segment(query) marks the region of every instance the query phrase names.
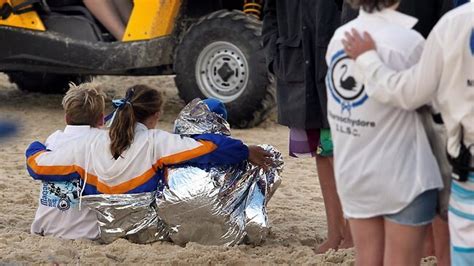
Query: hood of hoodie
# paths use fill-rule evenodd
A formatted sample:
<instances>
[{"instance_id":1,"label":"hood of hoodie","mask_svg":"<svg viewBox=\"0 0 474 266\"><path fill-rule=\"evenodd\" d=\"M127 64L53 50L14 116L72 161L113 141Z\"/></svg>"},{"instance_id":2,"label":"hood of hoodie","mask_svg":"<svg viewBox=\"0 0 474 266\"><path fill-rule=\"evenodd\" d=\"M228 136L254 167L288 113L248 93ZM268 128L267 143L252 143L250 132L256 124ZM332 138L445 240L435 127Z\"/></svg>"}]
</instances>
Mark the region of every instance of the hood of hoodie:
<instances>
[{"instance_id":1,"label":"hood of hoodie","mask_svg":"<svg viewBox=\"0 0 474 266\"><path fill-rule=\"evenodd\" d=\"M135 135L133 143L128 149L124 151L119 159L114 159L110 150L110 138L108 132L104 130L104 134L97 135L92 139L90 141L89 149L86 150L86 166L88 172L97 175L99 179L108 183L122 176L134 177L142 174L153 164L152 160L153 156L149 154L153 149L148 148L153 144L150 136L149 129L144 125L138 122L135 127ZM141 165L147 166L142 169L137 169L137 160L139 160Z\"/></svg>"}]
</instances>

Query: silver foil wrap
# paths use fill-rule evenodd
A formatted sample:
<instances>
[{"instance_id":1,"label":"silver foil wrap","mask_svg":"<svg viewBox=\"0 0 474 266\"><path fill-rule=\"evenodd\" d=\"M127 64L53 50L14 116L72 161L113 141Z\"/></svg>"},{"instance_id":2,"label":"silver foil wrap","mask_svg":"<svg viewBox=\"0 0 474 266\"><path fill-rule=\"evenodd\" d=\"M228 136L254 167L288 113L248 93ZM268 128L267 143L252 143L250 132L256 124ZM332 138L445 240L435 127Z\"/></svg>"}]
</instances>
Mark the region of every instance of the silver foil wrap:
<instances>
[{"instance_id":1,"label":"silver foil wrap","mask_svg":"<svg viewBox=\"0 0 474 266\"><path fill-rule=\"evenodd\" d=\"M170 228L160 220L156 210L156 192L147 192L149 193L129 194L110 194L90 195L82 197L82 202L97 213L98 220L100 231L100 241L106 243L110 243L119 238L125 238L134 243L149 243L161 240L169 240L169 236Z\"/></svg>"},{"instance_id":2,"label":"silver foil wrap","mask_svg":"<svg viewBox=\"0 0 474 266\"><path fill-rule=\"evenodd\" d=\"M266 205L281 182L281 172L283 168L283 160L280 152L268 145L261 146L272 154L274 165L269 170L265 171L247 162L226 167L212 167L205 169L186 165L168 169L167 181L164 189L149 193L110 195L91 195L82 197L82 202L97 213L100 230L100 241L110 243L119 238L125 238L135 243L149 243L160 240L171 241L181 245L191 242L209 245L231 245L245 243L258 245L264 241L269 231L269 227ZM197 99L187 105L182 111L175 122L175 132L187 136L196 134L211 133L230 135L230 126L222 117L209 111L207 105Z\"/></svg>"},{"instance_id":3,"label":"silver foil wrap","mask_svg":"<svg viewBox=\"0 0 474 266\"><path fill-rule=\"evenodd\" d=\"M175 167L168 170L167 185L162 192L157 194L158 213L161 219L173 229L170 235L173 242L180 245L184 245L189 242L195 242L207 245L232 245L243 243L258 245L264 241L269 231L270 226L268 220L266 205L281 182L281 173L283 169L283 161L281 153L271 146L267 145L260 145L273 155L273 167L266 171L247 162L227 167L213 167L206 169L190 166ZM183 109L175 123L175 132L184 135L211 133L230 135L230 128L227 122L218 115L209 111L206 105L199 100L195 100Z\"/></svg>"},{"instance_id":4,"label":"silver foil wrap","mask_svg":"<svg viewBox=\"0 0 474 266\"><path fill-rule=\"evenodd\" d=\"M206 133L223 134L221 135L231 136L230 126L226 120L217 114L210 111L206 104L199 99L195 99L187 105L182 110L175 121L174 126L174 132L178 134L189 136L193 135L197 135Z\"/></svg>"}]
</instances>

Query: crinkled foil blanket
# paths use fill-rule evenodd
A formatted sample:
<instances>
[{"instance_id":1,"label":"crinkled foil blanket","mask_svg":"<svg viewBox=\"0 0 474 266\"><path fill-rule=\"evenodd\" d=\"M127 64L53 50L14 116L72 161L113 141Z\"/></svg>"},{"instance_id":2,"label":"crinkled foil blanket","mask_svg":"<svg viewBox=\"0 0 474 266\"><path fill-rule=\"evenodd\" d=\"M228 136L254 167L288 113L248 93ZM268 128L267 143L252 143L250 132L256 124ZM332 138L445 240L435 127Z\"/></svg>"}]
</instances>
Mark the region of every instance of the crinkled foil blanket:
<instances>
[{"instance_id":1,"label":"crinkled foil blanket","mask_svg":"<svg viewBox=\"0 0 474 266\"><path fill-rule=\"evenodd\" d=\"M83 203L97 212L101 235L100 240L105 243L109 243L119 238L125 238L135 243L150 243L156 241L171 241L179 245L184 245L189 242L195 242L206 245L210 245L261 244L268 234L270 227L266 210L266 206L281 182L281 173L284 165L281 153L270 145L260 145L273 155L273 166L266 171L247 162L237 165L222 167L199 168L194 166L182 166L168 169L167 181L164 189L151 193L115 195L93 195L83 197ZM207 133L230 135L230 126L224 119L209 110L203 102L197 99L187 105L182 111L175 122L175 132L186 136Z\"/></svg>"}]
</instances>

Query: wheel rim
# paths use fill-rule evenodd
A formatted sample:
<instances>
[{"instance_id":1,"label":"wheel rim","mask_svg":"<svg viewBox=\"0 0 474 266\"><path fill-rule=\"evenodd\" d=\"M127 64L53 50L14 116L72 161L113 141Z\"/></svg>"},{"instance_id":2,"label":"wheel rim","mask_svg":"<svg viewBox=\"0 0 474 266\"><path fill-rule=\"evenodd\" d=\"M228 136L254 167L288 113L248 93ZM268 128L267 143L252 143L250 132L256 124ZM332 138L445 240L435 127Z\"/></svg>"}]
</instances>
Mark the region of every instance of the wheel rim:
<instances>
[{"instance_id":1,"label":"wheel rim","mask_svg":"<svg viewBox=\"0 0 474 266\"><path fill-rule=\"evenodd\" d=\"M219 41L210 44L203 49L198 58L196 64L196 77L199 88L205 96L219 99L224 102L230 102L238 98L244 91L247 85L249 77L249 71L248 63L242 51L236 46L229 42Z\"/></svg>"}]
</instances>

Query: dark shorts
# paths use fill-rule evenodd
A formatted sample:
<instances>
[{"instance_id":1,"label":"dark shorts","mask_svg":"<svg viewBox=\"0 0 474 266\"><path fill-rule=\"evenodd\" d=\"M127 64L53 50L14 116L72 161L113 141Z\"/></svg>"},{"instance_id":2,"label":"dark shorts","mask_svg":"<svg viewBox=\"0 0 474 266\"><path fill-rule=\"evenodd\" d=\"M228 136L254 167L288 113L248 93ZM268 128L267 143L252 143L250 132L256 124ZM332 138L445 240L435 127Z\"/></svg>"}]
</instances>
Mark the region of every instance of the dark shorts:
<instances>
[{"instance_id":1,"label":"dark shorts","mask_svg":"<svg viewBox=\"0 0 474 266\"><path fill-rule=\"evenodd\" d=\"M306 129L290 128L289 139L289 155L292 157L314 157L318 155L326 157L329 157L333 155L332 141L329 129Z\"/></svg>"}]
</instances>

